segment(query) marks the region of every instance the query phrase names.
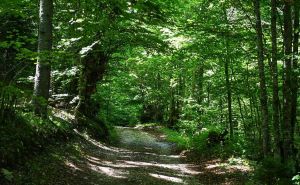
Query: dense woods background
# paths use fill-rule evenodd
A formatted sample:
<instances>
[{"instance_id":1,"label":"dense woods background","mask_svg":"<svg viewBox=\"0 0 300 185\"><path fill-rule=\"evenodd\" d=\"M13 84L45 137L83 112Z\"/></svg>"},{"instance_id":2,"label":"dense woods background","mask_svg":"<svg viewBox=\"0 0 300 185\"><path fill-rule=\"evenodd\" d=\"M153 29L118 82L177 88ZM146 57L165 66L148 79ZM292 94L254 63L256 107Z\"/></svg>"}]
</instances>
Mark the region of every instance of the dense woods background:
<instances>
[{"instance_id":1,"label":"dense woods background","mask_svg":"<svg viewBox=\"0 0 300 185\"><path fill-rule=\"evenodd\" d=\"M72 128L76 128L106 142L112 142L116 136L113 126L134 126L139 124L162 125L170 140L184 149L192 150L198 157L215 156L222 157L237 156L256 162L252 181L269 184L300 184L299 169L300 129L299 118L299 11L300 1L296 0L209 0L61 0L4 0L0 5L0 166L3 178L10 181L9 169L14 168L32 155L38 155L46 145L59 141L64 142L73 136Z\"/></svg>"}]
</instances>

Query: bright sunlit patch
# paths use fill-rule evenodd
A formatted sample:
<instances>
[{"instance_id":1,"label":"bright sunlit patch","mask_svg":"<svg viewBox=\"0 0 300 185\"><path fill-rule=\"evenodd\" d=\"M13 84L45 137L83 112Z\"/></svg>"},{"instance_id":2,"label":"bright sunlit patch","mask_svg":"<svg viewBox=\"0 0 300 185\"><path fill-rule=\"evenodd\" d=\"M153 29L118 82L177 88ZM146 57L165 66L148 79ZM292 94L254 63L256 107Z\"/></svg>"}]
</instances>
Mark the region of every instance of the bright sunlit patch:
<instances>
[{"instance_id":1,"label":"bright sunlit patch","mask_svg":"<svg viewBox=\"0 0 300 185\"><path fill-rule=\"evenodd\" d=\"M227 161L229 162L222 162L219 160L212 161L208 164L207 164L205 168L212 171L216 174L223 174L226 172L224 171L229 172L241 171L246 172L251 171L251 169L249 165L243 164L243 163L242 159L232 159L232 158Z\"/></svg>"},{"instance_id":2,"label":"bright sunlit patch","mask_svg":"<svg viewBox=\"0 0 300 185\"><path fill-rule=\"evenodd\" d=\"M201 172L190 169L198 166L187 164L166 164L152 163L148 162L134 161L124 161L125 163L142 167L155 167L164 168L176 171L180 173L188 174L192 175L196 175L201 173Z\"/></svg>"},{"instance_id":3,"label":"bright sunlit patch","mask_svg":"<svg viewBox=\"0 0 300 185\"><path fill-rule=\"evenodd\" d=\"M71 162L69 161L65 161L65 165L69 167L74 171L78 170L83 171Z\"/></svg>"},{"instance_id":4,"label":"bright sunlit patch","mask_svg":"<svg viewBox=\"0 0 300 185\"><path fill-rule=\"evenodd\" d=\"M113 169L115 168L101 166L89 163L88 164L92 170L98 173L106 175L111 177L118 178L128 178L125 176L129 174L125 172L125 171L117 169Z\"/></svg>"},{"instance_id":5,"label":"bright sunlit patch","mask_svg":"<svg viewBox=\"0 0 300 185\"><path fill-rule=\"evenodd\" d=\"M99 147L101 149L111 152L113 152L125 154L130 154L135 153L130 151L129 150L117 148L115 147L109 147L103 144L92 139L87 135L84 135L80 133L77 130L76 133L84 137L86 140L87 141L94 145L95 146Z\"/></svg>"},{"instance_id":6,"label":"bright sunlit patch","mask_svg":"<svg viewBox=\"0 0 300 185\"><path fill-rule=\"evenodd\" d=\"M183 183L183 180L181 178L173 177L168 176L164 175L157 174L149 173L149 175L156 178L161 179L172 182L177 183Z\"/></svg>"},{"instance_id":7,"label":"bright sunlit patch","mask_svg":"<svg viewBox=\"0 0 300 185\"><path fill-rule=\"evenodd\" d=\"M156 156L160 157L173 158L181 158L181 156L179 155L166 155L153 153L145 152L142 154Z\"/></svg>"},{"instance_id":8,"label":"bright sunlit patch","mask_svg":"<svg viewBox=\"0 0 300 185\"><path fill-rule=\"evenodd\" d=\"M139 167L135 165L133 165L117 162L114 162L114 163L111 161L102 160L102 161L99 159L94 157L88 156L87 157L88 161L94 164L100 165L103 166L111 167L116 168L130 168Z\"/></svg>"},{"instance_id":9,"label":"bright sunlit patch","mask_svg":"<svg viewBox=\"0 0 300 185\"><path fill-rule=\"evenodd\" d=\"M212 169L220 167L220 164L216 163L217 164L210 164L206 166L206 169Z\"/></svg>"}]
</instances>

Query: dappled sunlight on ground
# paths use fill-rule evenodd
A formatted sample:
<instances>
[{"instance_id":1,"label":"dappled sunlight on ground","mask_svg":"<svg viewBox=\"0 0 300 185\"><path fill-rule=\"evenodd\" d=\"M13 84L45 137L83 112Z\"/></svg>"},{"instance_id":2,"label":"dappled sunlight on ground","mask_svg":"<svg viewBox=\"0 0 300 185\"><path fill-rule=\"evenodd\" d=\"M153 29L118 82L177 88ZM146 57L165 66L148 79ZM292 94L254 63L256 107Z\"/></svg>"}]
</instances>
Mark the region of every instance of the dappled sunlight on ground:
<instances>
[{"instance_id":1,"label":"dappled sunlight on ground","mask_svg":"<svg viewBox=\"0 0 300 185\"><path fill-rule=\"evenodd\" d=\"M237 171L244 172L248 172L252 170L250 167L250 166L242 164L230 164L230 162L226 161L221 161L220 159L218 160L207 161L206 167L205 168L209 170L226 170L226 172L230 171L231 172Z\"/></svg>"},{"instance_id":2,"label":"dappled sunlight on ground","mask_svg":"<svg viewBox=\"0 0 300 185\"><path fill-rule=\"evenodd\" d=\"M230 180L230 174L235 175L235 173L246 172L250 170L244 165L237 164L231 165L219 159L206 161L204 163L192 164L187 162L184 155L176 154L173 143L164 142L160 137L158 139L150 134L143 131L130 128L117 128L120 136L120 143L116 146L109 146L86 137L81 145L83 149L84 157L84 162L78 165L78 169L85 169L85 171L91 171L99 176L100 175L102 180L107 184L111 184L112 179L118 179L119 184L194 184L213 184L217 182L220 184L240 184ZM76 166L69 165L70 168Z\"/></svg>"},{"instance_id":3,"label":"dappled sunlight on ground","mask_svg":"<svg viewBox=\"0 0 300 185\"><path fill-rule=\"evenodd\" d=\"M156 167L168 169L173 170L179 173L195 175L200 173L202 173L197 171L191 170L191 167L195 167L195 165L187 164L170 164L152 163L147 162L133 161L123 161L127 164L130 164L142 167Z\"/></svg>"},{"instance_id":4,"label":"dappled sunlight on ground","mask_svg":"<svg viewBox=\"0 0 300 185\"><path fill-rule=\"evenodd\" d=\"M92 163L88 163L89 167L94 171L98 173L100 173L106 175L110 177L119 178L126 178L126 174L127 176L128 174L129 173L124 170L121 170L109 167L99 166L101 165L96 165Z\"/></svg>"},{"instance_id":5,"label":"dappled sunlight on ground","mask_svg":"<svg viewBox=\"0 0 300 185\"><path fill-rule=\"evenodd\" d=\"M184 163L183 156L173 153L174 144L159 140L147 133L138 130L128 129L123 132L119 130L121 136L119 145L114 147L103 144L85 136L81 138L85 138L80 144L83 155L82 159L73 161L68 159L65 162L65 166L71 170L71 172L76 172L77 177L83 174L90 174L85 178L90 179L95 178L90 176L96 176L101 177L101 182L105 182L105 184L113 184L116 180L121 184L172 184L176 183L183 184L190 184L188 179L193 179L194 177L202 172L198 170L199 166L192 164ZM123 140L124 136L128 139ZM145 134L146 138L142 139ZM158 148L161 151L157 151Z\"/></svg>"},{"instance_id":6,"label":"dappled sunlight on ground","mask_svg":"<svg viewBox=\"0 0 300 185\"><path fill-rule=\"evenodd\" d=\"M65 160L65 165L69 167L73 170L75 171L78 170L83 171L71 162L67 160L66 162Z\"/></svg>"},{"instance_id":7,"label":"dappled sunlight on ground","mask_svg":"<svg viewBox=\"0 0 300 185\"><path fill-rule=\"evenodd\" d=\"M149 175L156 178L172 182L179 183L183 183L183 180L180 178L172 177L164 175L150 173Z\"/></svg>"},{"instance_id":8,"label":"dappled sunlight on ground","mask_svg":"<svg viewBox=\"0 0 300 185\"><path fill-rule=\"evenodd\" d=\"M153 135L137 129L127 128L117 128L120 138L120 143L115 146L110 146L99 142L79 133L79 137L67 146L63 146L58 150L51 154L52 158L45 156L39 159L36 171L30 172L32 175L40 177L32 184L59 185L73 184L84 185L162 185L185 184L191 185L212 184L243 184L244 180L242 176L247 173L247 166L240 164L239 160L232 159L234 165L229 165L228 161L214 160L203 161L197 164L188 161L184 155L180 155L172 143L167 142L158 137L162 134ZM42 173L39 168L44 170Z\"/></svg>"}]
</instances>

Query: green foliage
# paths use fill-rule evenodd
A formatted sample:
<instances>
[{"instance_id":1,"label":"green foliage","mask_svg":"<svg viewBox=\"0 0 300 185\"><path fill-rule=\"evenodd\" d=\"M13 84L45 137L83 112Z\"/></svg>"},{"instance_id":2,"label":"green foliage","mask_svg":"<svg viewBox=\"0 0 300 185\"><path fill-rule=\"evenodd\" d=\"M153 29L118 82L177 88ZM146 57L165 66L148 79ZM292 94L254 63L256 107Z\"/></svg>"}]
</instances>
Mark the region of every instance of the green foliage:
<instances>
[{"instance_id":1,"label":"green foliage","mask_svg":"<svg viewBox=\"0 0 300 185\"><path fill-rule=\"evenodd\" d=\"M0 57L0 80L6 82L16 82L19 77L23 77L30 74L34 71L33 64L30 59L34 57L35 44L36 42L33 29L33 17L29 17L28 6L26 5L22 5L15 3L16 8L6 9L4 12L0 11L0 34L1 32L0 41L0 52L3 53ZM17 11L19 7L22 11ZM1 8L2 4L1 3L0 8Z\"/></svg>"},{"instance_id":2,"label":"green foliage","mask_svg":"<svg viewBox=\"0 0 300 185\"><path fill-rule=\"evenodd\" d=\"M5 113L11 116L9 120L5 119L5 121L1 123L0 128L0 135L1 133L0 142L0 163L5 166L9 166L16 165L24 161L28 157L33 155L41 150L44 146L55 142L59 140L64 140L68 139L71 135L71 128L70 124L57 118L53 117L53 122L49 120L44 120L33 115L33 113L14 112L10 111Z\"/></svg>"},{"instance_id":3,"label":"green foliage","mask_svg":"<svg viewBox=\"0 0 300 185\"><path fill-rule=\"evenodd\" d=\"M288 164L282 164L279 158L268 157L268 158L262 160L256 167L254 177L260 182L264 184L283 184L281 185L288 184L292 184L291 180L293 172L293 167Z\"/></svg>"},{"instance_id":4,"label":"green foliage","mask_svg":"<svg viewBox=\"0 0 300 185\"><path fill-rule=\"evenodd\" d=\"M176 125L177 130L182 133L185 134L192 135L196 133L198 130L199 132L199 123L197 121L193 120L189 121L190 120L179 120L179 121Z\"/></svg>"},{"instance_id":5,"label":"green foliage","mask_svg":"<svg viewBox=\"0 0 300 185\"><path fill-rule=\"evenodd\" d=\"M224 143L218 143L211 145L208 142L208 137L210 132L222 133L222 130L214 127L204 128L200 131L198 131L192 134L188 133L189 132L176 131L169 129L164 128L163 131L166 135L168 141L178 144L180 149L188 149L195 153L199 158L204 157L216 157L227 158L231 156L241 156L246 157L249 152L245 149L248 147L245 143L240 137L236 137L232 140L226 139ZM229 136L225 137L226 138Z\"/></svg>"},{"instance_id":6,"label":"green foliage","mask_svg":"<svg viewBox=\"0 0 300 185\"><path fill-rule=\"evenodd\" d=\"M183 150L184 149L190 149L191 145L190 147L190 141L191 143L190 139L192 139L188 137L173 130L165 128L163 128L162 131L166 134L167 138L168 141L176 143L179 149Z\"/></svg>"},{"instance_id":7,"label":"green foliage","mask_svg":"<svg viewBox=\"0 0 300 185\"><path fill-rule=\"evenodd\" d=\"M295 175L292 179L293 184L295 185L299 185L300 183L300 175L298 174L299 175Z\"/></svg>"},{"instance_id":8,"label":"green foliage","mask_svg":"<svg viewBox=\"0 0 300 185\"><path fill-rule=\"evenodd\" d=\"M9 86L0 83L0 109L1 113L0 118L2 121L5 117L4 112L9 110L13 110L19 102L18 102L22 96L23 94L23 93L20 89L15 87L16 86L8 85ZM6 118L8 118L7 116Z\"/></svg>"},{"instance_id":9,"label":"green foliage","mask_svg":"<svg viewBox=\"0 0 300 185\"><path fill-rule=\"evenodd\" d=\"M52 71L52 78L53 82L52 84L54 91L53 93L58 94L70 94L74 96L77 94L78 88L78 80L80 71L77 66L76 68L75 66L70 68L61 67L57 67L58 69Z\"/></svg>"},{"instance_id":10,"label":"green foliage","mask_svg":"<svg viewBox=\"0 0 300 185\"><path fill-rule=\"evenodd\" d=\"M13 179L13 173L10 171L4 168L2 168L1 171L2 174L7 181L12 181Z\"/></svg>"},{"instance_id":11,"label":"green foliage","mask_svg":"<svg viewBox=\"0 0 300 185\"><path fill-rule=\"evenodd\" d=\"M90 118L83 116L82 116L78 118L76 123L74 123L78 130L83 133L86 133L88 136L98 140L104 141L110 143L115 143L117 139L117 136L116 131L115 131L113 126L97 118Z\"/></svg>"},{"instance_id":12,"label":"green foliage","mask_svg":"<svg viewBox=\"0 0 300 185\"><path fill-rule=\"evenodd\" d=\"M51 95L64 94L71 98L78 97L78 90L83 89L78 84L80 73L90 73L91 79L99 79L96 89L88 87L84 93L92 94L92 100L86 108L95 118L80 117L78 126L79 130L87 133L93 137L110 142L115 140L117 136L113 128L114 125L129 126L152 122L167 126L175 130L164 129L168 139L178 144L180 149L191 149L200 156L215 156L220 157L237 156L246 157L256 160L262 158L262 132L259 88L258 90L259 78L256 61L255 29L252 28L255 21L252 16L253 8L250 1L213 1L145 0L114 0L66 1L56 0L53 24L53 51L43 53L40 57L51 59L52 74ZM65 137L71 128L69 124L51 115L51 121L41 120L31 113L31 106L27 103L31 98L33 83L34 64L36 60L38 20L38 1L22 0L3 0L0 5L0 149L0 160L7 164L23 158L23 154L33 149L34 152L58 135ZM277 160L265 159L257 168L257 178L268 184L267 178L274 184L289 176L291 168L281 165ZM270 9L269 4L262 0L261 5L264 30L265 56L271 58ZM210 133L220 133L229 126L229 122L233 122L233 138L226 140L224 145L219 144L211 145L206 144ZM267 95L271 98L272 70L266 69ZM280 92L280 102L285 102L284 90L283 77L278 81ZM278 76L285 76L285 65L280 61L278 65ZM94 56L89 66L81 66L86 55ZM95 70L101 63L105 63L104 72ZM295 148L300 149L300 139L295 136ZM278 20L283 20L281 7L278 7ZM285 60L284 54L280 49L278 59ZM283 43L283 35L278 34L278 44ZM229 102L232 110L232 121L229 115ZM274 137L274 130L270 125L270 136ZM1 171L9 179L10 173ZM39 102L48 103L45 99L38 99ZM298 176L294 177L293 182L298 183ZM58 99L59 103L63 103L63 99ZM294 135L299 135L297 128ZM281 169L288 174L280 173ZM270 102L268 110L272 110ZM74 105L66 107L74 109ZM228 100L231 93L232 100Z\"/></svg>"}]
</instances>

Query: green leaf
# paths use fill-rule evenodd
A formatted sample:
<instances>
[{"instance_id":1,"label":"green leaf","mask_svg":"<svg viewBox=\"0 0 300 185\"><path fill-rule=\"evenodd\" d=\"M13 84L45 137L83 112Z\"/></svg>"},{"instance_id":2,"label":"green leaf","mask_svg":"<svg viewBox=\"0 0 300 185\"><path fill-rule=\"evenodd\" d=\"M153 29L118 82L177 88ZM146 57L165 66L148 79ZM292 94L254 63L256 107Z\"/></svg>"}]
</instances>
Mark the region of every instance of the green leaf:
<instances>
[{"instance_id":1,"label":"green leaf","mask_svg":"<svg viewBox=\"0 0 300 185\"><path fill-rule=\"evenodd\" d=\"M10 171L4 168L3 169L2 167L1 172L6 180L11 181L12 181L13 177L13 172Z\"/></svg>"}]
</instances>

